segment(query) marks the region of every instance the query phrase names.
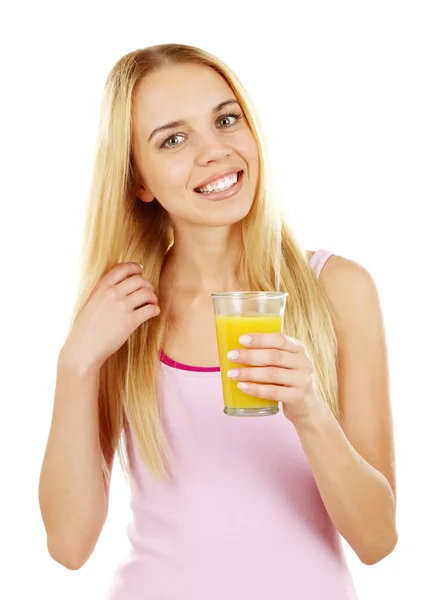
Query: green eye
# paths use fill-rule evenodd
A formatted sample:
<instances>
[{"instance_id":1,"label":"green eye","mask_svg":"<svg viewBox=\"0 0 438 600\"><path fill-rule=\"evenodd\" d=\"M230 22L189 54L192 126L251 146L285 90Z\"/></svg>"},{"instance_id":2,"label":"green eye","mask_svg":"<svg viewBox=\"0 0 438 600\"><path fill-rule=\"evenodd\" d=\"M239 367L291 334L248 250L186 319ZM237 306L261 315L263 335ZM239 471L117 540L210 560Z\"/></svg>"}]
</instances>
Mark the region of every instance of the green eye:
<instances>
[{"instance_id":1,"label":"green eye","mask_svg":"<svg viewBox=\"0 0 438 600\"><path fill-rule=\"evenodd\" d=\"M166 149L170 149L179 145L178 143L172 144L168 143L172 140L174 140L179 137L183 137L182 134L173 133L161 144L160 148Z\"/></svg>"},{"instance_id":2,"label":"green eye","mask_svg":"<svg viewBox=\"0 0 438 600\"><path fill-rule=\"evenodd\" d=\"M232 127L236 125L239 120L243 118L242 114L233 112L229 112L220 116L217 121L217 123L224 123L223 125L219 125L219 128L227 129ZM184 142L170 143L173 141L178 139L176 138L184 138L183 134L176 132L171 132L169 136L161 143L160 148L165 150L169 149L176 148Z\"/></svg>"},{"instance_id":3,"label":"green eye","mask_svg":"<svg viewBox=\"0 0 438 600\"><path fill-rule=\"evenodd\" d=\"M236 121L228 125L225 125L225 128L231 127L237 123L243 116L243 115L236 113L231 112L220 116L218 120L219 122L222 121L233 119Z\"/></svg>"}]
</instances>

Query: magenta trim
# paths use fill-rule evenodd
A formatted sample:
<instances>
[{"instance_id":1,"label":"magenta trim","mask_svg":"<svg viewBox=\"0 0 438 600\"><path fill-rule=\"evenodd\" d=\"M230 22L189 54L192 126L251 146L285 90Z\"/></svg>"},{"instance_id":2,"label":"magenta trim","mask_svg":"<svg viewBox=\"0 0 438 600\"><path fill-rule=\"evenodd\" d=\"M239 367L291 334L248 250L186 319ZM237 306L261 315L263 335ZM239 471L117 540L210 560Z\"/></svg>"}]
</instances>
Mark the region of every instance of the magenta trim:
<instances>
[{"instance_id":1,"label":"magenta trim","mask_svg":"<svg viewBox=\"0 0 438 600\"><path fill-rule=\"evenodd\" d=\"M187 365L179 362L175 361L169 357L160 349L160 361L165 364L171 367L182 370L196 372L220 372L220 367L199 367Z\"/></svg>"}]
</instances>

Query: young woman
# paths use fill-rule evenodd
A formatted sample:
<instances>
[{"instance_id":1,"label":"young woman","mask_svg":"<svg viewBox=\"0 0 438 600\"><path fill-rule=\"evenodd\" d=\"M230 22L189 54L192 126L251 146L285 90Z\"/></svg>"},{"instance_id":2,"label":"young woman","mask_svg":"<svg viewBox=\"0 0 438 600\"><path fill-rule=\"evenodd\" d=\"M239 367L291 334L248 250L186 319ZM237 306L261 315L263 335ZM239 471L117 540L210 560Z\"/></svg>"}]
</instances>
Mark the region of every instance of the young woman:
<instances>
[{"instance_id":1,"label":"young woman","mask_svg":"<svg viewBox=\"0 0 438 600\"><path fill-rule=\"evenodd\" d=\"M41 473L39 495L50 555L69 569L79 569L91 556L107 516L111 471L116 450L131 484L133 520L128 529L132 553L114 576L110 600L170 599L187 600L259 599L344 600L356 597L339 540L341 534L365 564L375 564L391 552L396 543L394 454L385 337L378 295L370 274L358 263L324 250L303 252L273 200L261 130L249 99L235 74L215 56L192 46L166 44L131 52L116 63L106 83L93 181L85 233L81 290L70 330L59 356L52 423ZM246 394L279 401L283 410L273 418L234 418L224 414L211 292L241 290L288 291L283 334L264 334L249 330L250 342L238 348L237 364L246 365L230 376L246 385Z\"/></svg>"}]
</instances>

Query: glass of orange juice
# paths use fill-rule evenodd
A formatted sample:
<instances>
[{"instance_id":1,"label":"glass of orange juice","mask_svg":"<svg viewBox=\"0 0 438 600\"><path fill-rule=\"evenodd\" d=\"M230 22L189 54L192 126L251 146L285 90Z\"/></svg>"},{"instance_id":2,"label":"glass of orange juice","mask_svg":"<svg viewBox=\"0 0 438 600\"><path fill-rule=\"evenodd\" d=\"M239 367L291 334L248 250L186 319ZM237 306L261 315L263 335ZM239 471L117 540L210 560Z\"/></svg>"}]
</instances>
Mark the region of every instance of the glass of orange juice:
<instances>
[{"instance_id":1,"label":"glass of orange juice","mask_svg":"<svg viewBox=\"0 0 438 600\"><path fill-rule=\"evenodd\" d=\"M230 379L227 375L228 370L247 366L229 360L226 355L230 350L244 348L239 342L239 336L252 333L268 333L283 332L283 317L288 294L284 292L248 292L229 292L212 294L215 316L215 320L225 409L225 414L232 416L261 416L274 415L279 412L278 402L252 396L245 393L236 386L238 382Z\"/></svg>"}]
</instances>

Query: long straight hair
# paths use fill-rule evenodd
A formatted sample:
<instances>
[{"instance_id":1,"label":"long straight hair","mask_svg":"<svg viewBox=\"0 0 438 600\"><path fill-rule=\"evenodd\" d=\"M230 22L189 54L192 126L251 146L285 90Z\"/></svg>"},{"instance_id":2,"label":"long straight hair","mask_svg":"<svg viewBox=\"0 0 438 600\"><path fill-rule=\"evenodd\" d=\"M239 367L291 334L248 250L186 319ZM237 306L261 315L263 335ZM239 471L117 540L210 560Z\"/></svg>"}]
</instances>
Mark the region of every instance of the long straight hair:
<instances>
[{"instance_id":1,"label":"long straight hair","mask_svg":"<svg viewBox=\"0 0 438 600\"><path fill-rule=\"evenodd\" d=\"M172 226L168 215L158 202L145 203L136 198L137 171L132 152L133 128L133 105L139 82L153 72L167 66L188 63L210 67L225 79L235 94L257 144L259 157L259 178L252 207L242 222L243 244L238 276L243 289L272 291L281 290L289 293L284 319L284 332L304 343L315 366L314 379L318 391L338 419L339 413L337 369L337 344L330 307L322 287L308 263L307 252L301 249L291 229L274 200L265 142L257 114L241 82L231 69L213 55L199 48L178 44L163 44L134 51L124 56L115 64L106 81L102 100L95 161L91 182L81 255L79 290L70 325L74 323L100 278L117 263L133 261L144 265L143 276L150 281L156 291L160 304L160 274L173 240ZM112 457L117 452L125 477L133 475L129 460L128 428L145 466L153 477L161 479L169 474L171 453L160 413L156 374L163 340L166 315L164 310L160 315L144 323L136 329L123 346L105 362L100 371L98 400L100 440L103 473L109 481Z\"/></svg>"}]
</instances>

